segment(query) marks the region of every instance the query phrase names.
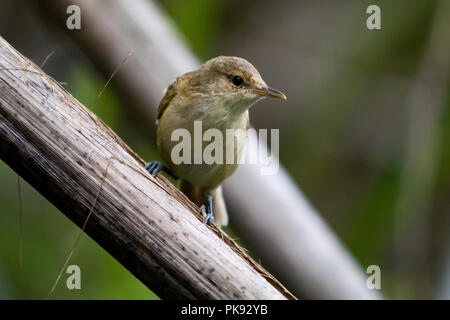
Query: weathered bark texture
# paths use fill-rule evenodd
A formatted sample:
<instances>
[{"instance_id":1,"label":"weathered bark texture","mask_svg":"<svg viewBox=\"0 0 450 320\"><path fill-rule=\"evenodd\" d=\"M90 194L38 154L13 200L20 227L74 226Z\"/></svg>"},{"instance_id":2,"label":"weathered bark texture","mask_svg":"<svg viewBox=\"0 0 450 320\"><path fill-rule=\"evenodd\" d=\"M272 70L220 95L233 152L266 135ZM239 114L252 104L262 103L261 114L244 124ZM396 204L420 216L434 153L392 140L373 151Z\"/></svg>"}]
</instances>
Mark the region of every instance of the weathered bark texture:
<instances>
[{"instance_id":1,"label":"weathered bark texture","mask_svg":"<svg viewBox=\"0 0 450 320\"><path fill-rule=\"evenodd\" d=\"M196 207L180 192L163 177L152 178L143 168L143 161L109 128L34 64L20 54L0 37L0 157L29 183L79 226L84 223L105 175L105 169L110 162L104 183L85 231L139 279L162 298L243 299L277 299L294 298L281 284L252 260L230 239L214 226L205 226Z\"/></svg>"}]
</instances>

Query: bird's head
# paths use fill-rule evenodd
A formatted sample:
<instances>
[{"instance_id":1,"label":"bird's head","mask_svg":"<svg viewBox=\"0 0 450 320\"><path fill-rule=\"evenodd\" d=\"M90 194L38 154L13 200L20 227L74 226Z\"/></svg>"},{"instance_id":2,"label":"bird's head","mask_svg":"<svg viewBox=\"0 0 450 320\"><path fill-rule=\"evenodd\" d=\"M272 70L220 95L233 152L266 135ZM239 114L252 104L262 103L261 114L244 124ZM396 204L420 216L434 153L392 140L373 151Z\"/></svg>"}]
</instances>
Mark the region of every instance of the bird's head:
<instances>
[{"instance_id":1,"label":"bird's head","mask_svg":"<svg viewBox=\"0 0 450 320\"><path fill-rule=\"evenodd\" d=\"M197 71L196 77L198 80L197 88L212 96L215 99L219 99L232 108L245 110L262 98L269 97L279 98L285 100L286 96L281 92L268 86L267 85L256 68L250 63L244 59L236 57L219 56L208 61L201 66Z\"/></svg>"}]
</instances>

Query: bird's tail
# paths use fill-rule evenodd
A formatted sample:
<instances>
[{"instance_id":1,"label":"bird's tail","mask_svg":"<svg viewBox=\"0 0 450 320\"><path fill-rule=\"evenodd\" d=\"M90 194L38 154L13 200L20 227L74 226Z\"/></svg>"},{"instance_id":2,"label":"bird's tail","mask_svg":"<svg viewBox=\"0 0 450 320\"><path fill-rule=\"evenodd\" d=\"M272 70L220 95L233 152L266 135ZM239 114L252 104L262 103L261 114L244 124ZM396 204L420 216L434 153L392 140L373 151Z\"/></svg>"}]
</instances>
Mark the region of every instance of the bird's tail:
<instances>
[{"instance_id":1,"label":"bird's tail","mask_svg":"<svg viewBox=\"0 0 450 320\"><path fill-rule=\"evenodd\" d=\"M219 225L224 227L228 225L229 221L227 210L224 199L221 186L218 187L218 188L214 190L213 195L213 210L215 218L216 223Z\"/></svg>"},{"instance_id":2,"label":"bird's tail","mask_svg":"<svg viewBox=\"0 0 450 320\"><path fill-rule=\"evenodd\" d=\"M222 191L222 187L219 186L218 188L208 193L213 197L213 210L215 221L219 226L228 226L228 216L226 207ZM181 180L180 190L193 202L200 207L201 206L206 203L206 191L201 188L190 183L184 180Z\"/></svg>"}]
</instances>

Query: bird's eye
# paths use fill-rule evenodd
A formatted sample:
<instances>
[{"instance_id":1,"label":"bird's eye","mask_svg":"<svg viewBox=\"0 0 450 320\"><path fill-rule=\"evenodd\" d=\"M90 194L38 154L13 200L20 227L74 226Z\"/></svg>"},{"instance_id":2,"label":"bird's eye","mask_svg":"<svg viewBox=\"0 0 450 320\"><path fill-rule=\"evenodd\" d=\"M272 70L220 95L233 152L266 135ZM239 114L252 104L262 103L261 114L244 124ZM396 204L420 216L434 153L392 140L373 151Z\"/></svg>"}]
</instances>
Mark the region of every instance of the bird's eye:
<instances>
[{"instance_id":1,"label":"bird's eye","mask_svg":"<svg viewBox=\"0 0 450 320\"><path fill-rule=\"evenodd\" d=\"M244 80L239 76L233 76L232 79L232 83L236 86L241 86L244 82Z\"/></svg>"}]
</instances>

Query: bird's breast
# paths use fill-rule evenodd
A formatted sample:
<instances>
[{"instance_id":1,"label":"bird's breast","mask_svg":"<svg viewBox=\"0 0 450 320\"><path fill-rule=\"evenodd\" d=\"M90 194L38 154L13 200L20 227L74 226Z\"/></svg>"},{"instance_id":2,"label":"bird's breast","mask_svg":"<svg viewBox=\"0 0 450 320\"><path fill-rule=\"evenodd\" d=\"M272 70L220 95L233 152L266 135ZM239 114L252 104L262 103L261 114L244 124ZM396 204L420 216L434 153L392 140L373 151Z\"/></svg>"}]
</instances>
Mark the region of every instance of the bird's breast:
<instances>
[{"instance_id":1,"label":"bird's breast","mask_svg":"<svg viewBox=\"0 0 450 320\"><path fill-rule=\"evenodd\" d=\"M238 115L232 115L224 108L218 109L207 105L183 106L175 104L168 107L158 122L158 148L165 164L180 178L206 189L212 189L221 184L223 180L233 173L237 167L243 151L247 134L249 117L247 110ZM191 160L178 163L174 159L179 160L180 152L183 152L183 158ZM185 147L181 150L181 142ZM190 153L188 158L185 153Z\"/></svg>"}]
</instances>

